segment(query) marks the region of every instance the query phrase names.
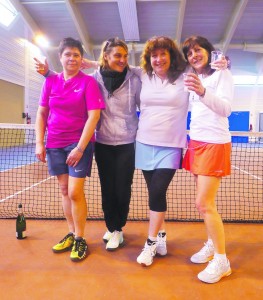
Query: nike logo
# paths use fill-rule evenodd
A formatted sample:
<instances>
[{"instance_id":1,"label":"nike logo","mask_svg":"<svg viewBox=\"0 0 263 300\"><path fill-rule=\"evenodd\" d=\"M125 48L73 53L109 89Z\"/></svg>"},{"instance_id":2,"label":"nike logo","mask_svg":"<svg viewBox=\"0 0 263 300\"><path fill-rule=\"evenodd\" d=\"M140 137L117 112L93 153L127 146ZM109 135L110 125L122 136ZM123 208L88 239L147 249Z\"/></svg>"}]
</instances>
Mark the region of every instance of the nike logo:
<instances>
[{"instance_id":1,"label":"nike logo","mask_svg":"<svg viewBox=\"0 0 263 300\"><path fill-rule=\"evenodd\" d=\"M75 89L74 92L78 92L82 90L80 89Z\"/></svg>"},{"instance_id":2,"label":"nike logo","mask_svg":"<svg viewBox=\"0 0 263 300\"><path fill-rule=\"evenodd\" d=\"M82 169L80 170L75 169L76 174L78 172L84 171Z\"/></svg>"}]
</instances>

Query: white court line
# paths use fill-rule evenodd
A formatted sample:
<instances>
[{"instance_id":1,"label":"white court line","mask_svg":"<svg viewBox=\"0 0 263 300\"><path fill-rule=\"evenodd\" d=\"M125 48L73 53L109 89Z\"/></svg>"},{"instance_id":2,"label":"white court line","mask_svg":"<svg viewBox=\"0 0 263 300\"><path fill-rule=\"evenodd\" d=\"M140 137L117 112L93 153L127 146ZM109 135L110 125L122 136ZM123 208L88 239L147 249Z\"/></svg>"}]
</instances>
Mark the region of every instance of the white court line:
<instances>
[{"instance_id":1,"label":"white court line","mask_svg":"<svg viewBox=\"0 0 263 300\"><path fill-rule=\"evenodd\" d=\"M13 198L18 195L24 192L25 191L29 190L47 181L53 177L55 176L51 176L41 181L30 186L15 193L7 197L0 200L0 202L3 202L9 199Z\"/></svg>"},{"instance_id":2,"label":"white court line","mask_svg":"<svg viewBox=\"0 0 263 300\"><path fill-rule=\"evenodd\" d=\"M233 165L232 166L233 168L240 171L241 172L246 174L258 180L263 181L263 179L260 177L253 175L250 173L242 169L240 169L240 168Z\"/></svg>"}]
</instances>

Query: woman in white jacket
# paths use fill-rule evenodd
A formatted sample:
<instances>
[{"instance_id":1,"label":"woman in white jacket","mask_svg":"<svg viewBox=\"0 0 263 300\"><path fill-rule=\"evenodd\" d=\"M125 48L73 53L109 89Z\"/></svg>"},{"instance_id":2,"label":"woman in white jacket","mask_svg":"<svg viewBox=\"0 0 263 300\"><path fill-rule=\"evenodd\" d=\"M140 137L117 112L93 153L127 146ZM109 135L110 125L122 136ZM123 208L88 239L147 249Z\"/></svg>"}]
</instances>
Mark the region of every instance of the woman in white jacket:
<instances>
[{"instance_id":1,"label":"woman in white jacket","mask_svg":"<svg viewBox=\"0 0 263 300\"><path fill-rule=\"evenodd\" d=\"M208 40L199 36L193 36L184 41L183 47L183 51L185 58L189 63L192 68L192 72L188 74L185 84L190 92L191 117L190 128L190 140L186 154L183 163L184 168L194 174L197 188L196 207L204 219L208 240L202 249L191 257L192 263L205 263L212 259L208 266L203 271L198 274L198 278L202 281L209 283L213 283L218 281L223 277L231 274L230 264L226 256L225 245L225 238L223 224L220 216L217 211L215 200L220 183L222 177L230 174L231 136L229 130L228 117L231 113L231 104L233 97L233 81L231 73L228 69L217 71L211 68L211 52L214 48Z\"/></svg>"}]
</instances>

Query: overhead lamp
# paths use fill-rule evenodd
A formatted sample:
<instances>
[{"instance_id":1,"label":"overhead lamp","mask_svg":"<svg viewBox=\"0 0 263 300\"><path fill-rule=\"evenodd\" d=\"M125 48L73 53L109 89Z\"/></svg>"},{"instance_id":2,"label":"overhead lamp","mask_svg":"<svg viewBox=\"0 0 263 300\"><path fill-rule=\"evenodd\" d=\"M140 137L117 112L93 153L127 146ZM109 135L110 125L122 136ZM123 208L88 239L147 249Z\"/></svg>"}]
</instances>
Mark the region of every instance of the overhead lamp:
<instances>
[{"instance_id":1,"label":"overhead lamp","mask_svg":"<svg viewBox=\"0 0 263 300\"><path fill-rule=\"evenodd\" d=\"M49 42L45 36L43 35L39 35L41 34L37 35L36 35L34 39L36 44L41 47L47 48L48 46L49 48Z\"/></svg>"}]
</instances>

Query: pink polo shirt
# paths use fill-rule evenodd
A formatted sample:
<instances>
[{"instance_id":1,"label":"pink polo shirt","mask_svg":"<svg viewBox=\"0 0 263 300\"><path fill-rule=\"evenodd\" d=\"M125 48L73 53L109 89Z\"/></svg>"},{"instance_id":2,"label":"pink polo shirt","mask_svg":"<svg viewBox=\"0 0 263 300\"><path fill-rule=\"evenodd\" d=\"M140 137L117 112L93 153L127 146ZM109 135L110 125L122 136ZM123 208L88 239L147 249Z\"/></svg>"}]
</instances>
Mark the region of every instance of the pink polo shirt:
<instances>
[{"instance_id":1,"label":"pink polo shirt","mask_svg":"<svg viewBox=\"0 0 263 300\"><path fill-rule=\"evenodd\" d=\"M105 107L102 95L95 79L91 76L87 75L80 71L76 76L66 81L64 79L63 73L57 74L46 78L46 80L43 85L39 103L40 106L47 107L49 108L49 114L47 124L47 132L48 130L46 148L61 148L79 141L86 122L88 118L88 110L104 109ZM94 134L91 140L94 141Z\"/></svg>"}]
</instances>

